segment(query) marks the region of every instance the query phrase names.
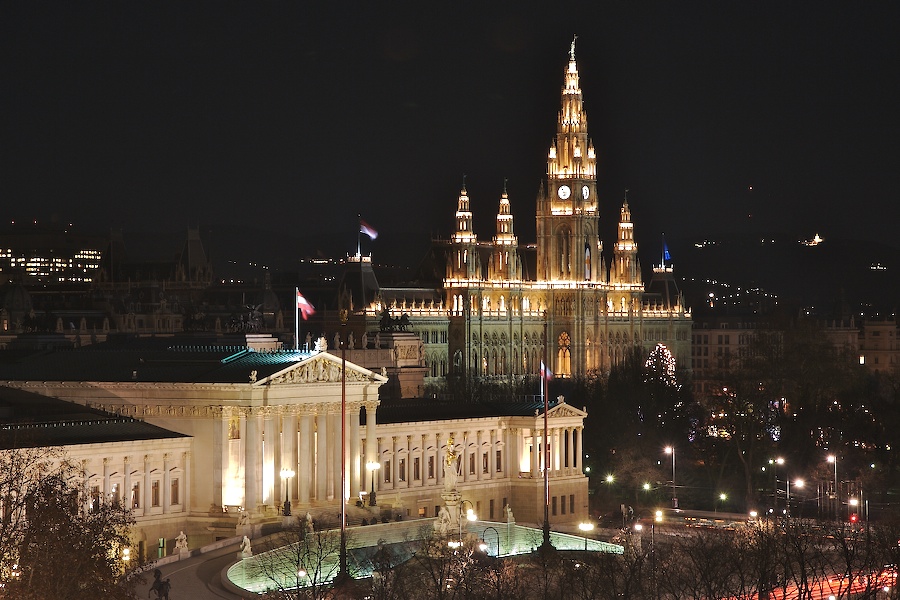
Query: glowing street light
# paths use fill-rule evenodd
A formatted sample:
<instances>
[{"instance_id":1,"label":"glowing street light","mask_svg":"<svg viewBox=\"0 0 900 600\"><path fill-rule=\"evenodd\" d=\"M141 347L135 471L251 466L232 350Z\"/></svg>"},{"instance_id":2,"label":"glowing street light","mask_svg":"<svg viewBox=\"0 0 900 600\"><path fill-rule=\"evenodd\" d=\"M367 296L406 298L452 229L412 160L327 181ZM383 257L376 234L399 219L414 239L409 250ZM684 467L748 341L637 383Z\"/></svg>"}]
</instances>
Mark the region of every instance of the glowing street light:
<instances>
[{"instance_id":1,"label":"glowing street light","mask_svg":"<svg viewBox=\"0 0 900 600\"><path fill-rule=\"evenodd\" d=\"M584 548L587 552L587 534L594 529L593 523L587 522L579 523L579 529L583 532L584 540Z\"/></svg>"},{"instance_id":2,"label":"glowing street light","mask_svg":"<svg viewBox=\"0 0 900 600\"><path fill-rule=\"evenodd\" d=\"M725 493L720 493L717 498L717 502L715 504L715 512L717 512L717 509L720 502L724 504L724 503L727 499L727 494Z\"/></svg>"},{"instance_id":3,"label":"glowing street light","mask_svg":"<svg viewBox=\"0 0 900 600\"><path fill-rule=\"evenodd\" d=\"M678 508L678 503L676 491L676 461L675 450L673 446L668 446L664 449L666 454L671 454L672 458L672 500L673 508L676 509Z\"/></svg>"},{"instance_id":4,"label":"glowing street light","mask_svg":"<svg viewBox=\"0 0 900 600\"><path fill-rule=\"evenodd\" d=\"M465 514L468 521L473 522L477 521L477 516L474 510L474 506L470 500L462 500L459 506L458 524L459 526L459 542L462 543L462 517L464 509L466 503L468 503L470 508L465 509Z\"/></svg>"},{"instance_id":5,"label":"glowing street light","mask_svg":"<svg viewBox=\"0 0 900 600\"><path fill-rule=\"evenodd\" d=\"M791 483L789 479L786 482L786 510L785 512L786 516L790 517L790 487ZM794 482L795 487L800 488L804 487L804 480L799 479Z\"/></svg>"},{"instance_id":6,"label":"glowing street light","mask_svg":"<svg viewBox=\"0 0 900 600\"><path fill-rule=\"evenodd\" d=\"M837 466L838 461L836 455L827 455L827 462L834 464L834 496L834 510L835 518L838 519L839 505L838 479Z\"/></svg>"},{"instance_id":7,"label":"glowing street light","mask_svg":"<svg viewBox=\"0 0 900 600\"><path fill-rule=\"evenodd\" d=\"M285 501L283 509L283 516L287 517L291 516L291 504L289 499L290 479L295 476L295 471L288 468L283 468L280 472L281 477L284 481L285 493Z\"/></svg>"},{"instance_id":8,"label":"glowing street light","mask_svg":"<svg viewBox=\"0 0 900 600\"><path fill-rule=\"evenodd\" d=\"M370 506L376 506L376 502L375 481L377 471L379 470L381 466L380 462L376 461L371 461L366 463L366 469L370 471L371 475L371 490L369 495L368 504Z\"/></svg>"},{"instance_id":9,"label":"glowing street light","mask_svg":"<svg viewBox=\"0 0 900 600\"><path fill-rule=\"evenodd\" d=\"M777 510L777 465L783 465L785 462L784 458L779 457L774 459L769 459L768 463L772 466L773 474L773 508Z\"/></svg>"}]
</instances>

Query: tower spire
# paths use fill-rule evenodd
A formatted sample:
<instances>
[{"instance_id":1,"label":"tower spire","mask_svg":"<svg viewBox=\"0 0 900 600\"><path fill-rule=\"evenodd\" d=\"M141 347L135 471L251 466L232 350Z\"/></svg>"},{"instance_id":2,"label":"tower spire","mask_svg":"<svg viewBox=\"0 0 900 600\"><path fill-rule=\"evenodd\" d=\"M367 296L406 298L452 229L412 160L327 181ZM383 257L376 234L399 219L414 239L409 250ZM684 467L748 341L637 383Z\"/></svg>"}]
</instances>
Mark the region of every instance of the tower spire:
<instances>
[{"instance_id":1,"label":"tower spire","mask_svg":"<svg viewBox=\"0 0 900 600\"><path fill-rule=\"evenodd\" d=\"M569 50L569 59L564 76L556 135L549 148L547 167L547 189L541 191L537 206L538 257L538 276L545 279L571 281L598 281L602 273L598 233L599 227L599 205L597 195L597 161L595 149L588 135L587 123L575 54L577 36L573 36Z\"/></svg>"}]
</instances>

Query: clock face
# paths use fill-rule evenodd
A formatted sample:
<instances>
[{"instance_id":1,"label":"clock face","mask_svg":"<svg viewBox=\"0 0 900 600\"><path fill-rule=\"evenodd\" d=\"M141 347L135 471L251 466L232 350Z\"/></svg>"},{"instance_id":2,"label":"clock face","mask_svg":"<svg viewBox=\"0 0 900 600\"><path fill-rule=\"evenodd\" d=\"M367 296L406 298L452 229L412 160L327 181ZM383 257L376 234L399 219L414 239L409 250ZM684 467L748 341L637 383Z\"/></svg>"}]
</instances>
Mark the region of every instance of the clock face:
<instances>
[{"instance_id":1,"label":"clock face","mask_svg":"<svg viewBox=\"0 0 900 600\"><path fill-rule=\"evenodd\" d=\"M558 194L559 198L564 200L568 198L571 193L570 189L567 185L563 185L558 188Z\"/></svg>"},{"instance_id":2,"label":"clock face","mask_svg":"<svg viewBox=\"0 0 900 600\"><path fill-rule=\"evenodd\" d=\"M587 200L590 194L590 190L588 186L586 185L582 187L582 193L583 199Z\"/></svg>"}]
</instances>

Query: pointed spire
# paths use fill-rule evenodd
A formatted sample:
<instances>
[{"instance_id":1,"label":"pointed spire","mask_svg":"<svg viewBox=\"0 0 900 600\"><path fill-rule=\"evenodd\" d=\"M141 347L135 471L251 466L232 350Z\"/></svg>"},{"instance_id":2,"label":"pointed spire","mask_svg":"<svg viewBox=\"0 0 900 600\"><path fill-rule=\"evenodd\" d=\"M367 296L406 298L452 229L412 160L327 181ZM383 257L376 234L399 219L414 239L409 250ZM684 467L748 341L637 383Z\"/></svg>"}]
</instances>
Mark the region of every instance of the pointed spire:
<instances>
[{"instance_id":1,"label":"pointed spire","mask_svg":"<svg viewBox=\"0 0 900 600\"><path fill-rule=\"evenodd\" d=\"M463 185L458 200L458 206L456 214L456 231L453 236L453 241L458 242L474 242L476 238L473 229L473 216L470 208L468 196L465 183L466 176L464 174L463 179Z\"/></svg>"},{"instance_id":2,"label":"pointed spire","mask_svg":"<svg viewBox=\"0 0 900 600\"><path fill-rule=\"evenodd\" d=\"M575 47L577 38L577 34L575 34L571 43L569 54L570 57L570 61L574 62L575 60Z\"/></svg>"}]
</instances>

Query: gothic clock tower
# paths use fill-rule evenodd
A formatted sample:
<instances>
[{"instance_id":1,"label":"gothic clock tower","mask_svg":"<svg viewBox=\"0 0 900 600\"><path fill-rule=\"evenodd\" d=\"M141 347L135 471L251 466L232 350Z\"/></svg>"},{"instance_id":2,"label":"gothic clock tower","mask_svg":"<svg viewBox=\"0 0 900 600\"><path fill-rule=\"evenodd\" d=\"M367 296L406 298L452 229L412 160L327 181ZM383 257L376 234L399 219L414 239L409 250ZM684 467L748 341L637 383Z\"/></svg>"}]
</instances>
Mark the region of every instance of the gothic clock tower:
<instances>
[{"instance_id":1,"label":"gothic clock tower","mask_svg":"<svg viewBox=\"0 0 900 600\"><path fill-rule=\"evenodd\" d=\"M578 282L604 282L601 254L602 246L598 235L599 217L596 178L596 154L587 132L587 121L575 58L575 39L572 40L562 94L561 109L558 116L557 135L549 149L546 185L542 186L537 202L536 220L537 232L537 274L539 280Z\"/></svg>"}]
</instances>

